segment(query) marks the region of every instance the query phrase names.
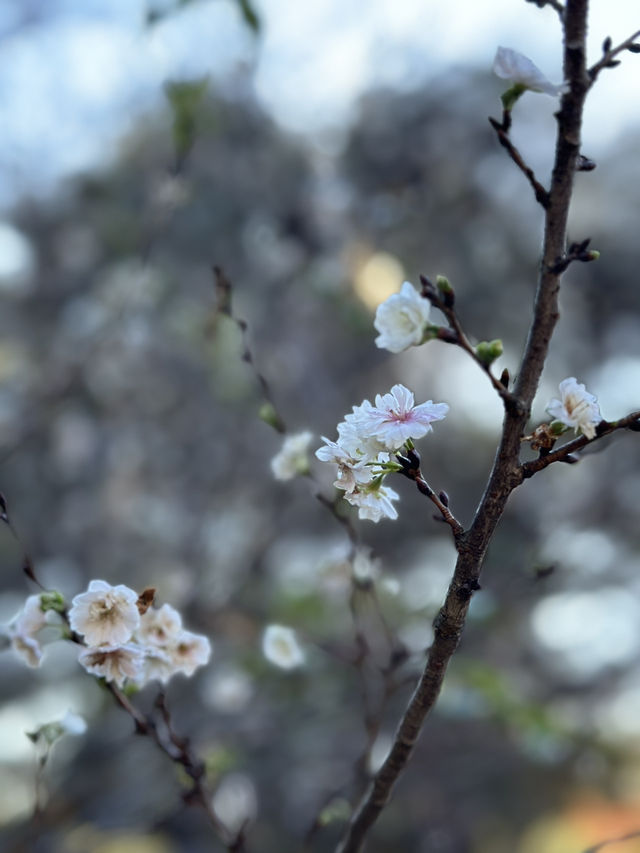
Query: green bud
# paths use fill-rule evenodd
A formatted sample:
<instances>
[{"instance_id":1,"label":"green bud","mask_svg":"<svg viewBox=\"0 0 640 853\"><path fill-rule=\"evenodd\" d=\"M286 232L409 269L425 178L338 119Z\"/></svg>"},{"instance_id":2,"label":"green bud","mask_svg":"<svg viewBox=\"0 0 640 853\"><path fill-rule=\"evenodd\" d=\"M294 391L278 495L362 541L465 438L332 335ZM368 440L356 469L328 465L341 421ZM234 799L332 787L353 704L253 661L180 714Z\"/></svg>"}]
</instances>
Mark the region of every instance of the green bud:
<instances>
[{"instance_id":1,"label":"green bud","mask_svg":"<svg viewBox=\"0 0 640 853\"><path fill-rule=\"evenodd\" d=\"M326 826L334 822L338 821L342 822L346 821L350 818L352 809L348 801L343 798L338 798L331 801L321 812L318 818L319 825Z\"/></svg>"},{"instance_id":2,"label":"green bud","mask_svg":"<svg viewBox=\"0 0 640 853\"><path fill-rule=\"evenodd\" d=\"M527 89L527 87L520 83L516 83L501 95L501 101L505 111L511 111L516 102Z\"/></svg>"},{"instance_id":3,"label":"green bud","mask_svg":"<svg viewBox=\"0 0 640 853\"><path fill-rule=\"evenodd\" d=\"M565 424L560 421L555 420L550 425L550 430L551 434L555 436L559 436L565 432L569 428Z\"/></svg>"},{"instance_id":4,"label":"green bud","mask_svg":"<svg viewBox=\"0 0 640 853\"><path fill-rule=\"evenodd\" d=\"M279 433L285 433L285 427L283 422L272 403L266 402L261 405L258 413L261 420L270 426Z\"/></svg>"},{"instance_id":5,"label":"green bud","mask_svg":"<svg viewBox=\"0 0 640 853\"><path fill-rule=\"evenodd\" d=\"M446 307L453 307L455 300L455 293L453 288L448 279L445 276L439 275L436 278L436 284L439 291L443 297Z\"/></svg>"},{"instance_id":6,"label":"green bud","mask_svg":"<svg viewBox=\"0 0 640 853\"><path fill-rule=\"evenodd\" d=\"M60 613L64 612L66 608L66 603L62 594L56 590L43 592L40 596L40 605L43 612L46 612L50 610Z\"/></svg>"},{"instance_id":7,"label":"green bud","mask_svg":"<svg viewBox=\"0 0 640 853\"><path fill-rule=\"evenodd\" d=\"M453 288L449 281L445 276L441 275L436 275L436 284L438 289L442 293L453 293Z\"/></svg>"},{"instance_id":8,"label":"green bud","mask_svg":"<svg viewBox=\"0 0 640 853\"><path fill-rule=\"evenodd\" d=\"M495 339L488 342L480 342L476 347L476 355L485 367L489 367L496 359L502 355L503 351L503 345L501 339Z\"/></svg>"},{"instance_id":9,"label":"green bud","mask_svg":"<svg viewBox=\"0 0 640 853\"><path fill-rule=\"evenodd\" d=\"M440 327L436 325L431 324L427 324L424 329L421 341L421 344L425 343L431 340L437 339L439 337Z\"/></svg>"},{"instance_id":10,"label":"green bud","mask_svg":"<svg viewBox=\"0 0 640 853\"><path fill-rule=\"evenodd\" d=\"M586 253L586 257L585 260L589 261L593 261L598 260L600 256L600 252L597 250L590 250L590 251Z\"/></svg>"}]
</instances>

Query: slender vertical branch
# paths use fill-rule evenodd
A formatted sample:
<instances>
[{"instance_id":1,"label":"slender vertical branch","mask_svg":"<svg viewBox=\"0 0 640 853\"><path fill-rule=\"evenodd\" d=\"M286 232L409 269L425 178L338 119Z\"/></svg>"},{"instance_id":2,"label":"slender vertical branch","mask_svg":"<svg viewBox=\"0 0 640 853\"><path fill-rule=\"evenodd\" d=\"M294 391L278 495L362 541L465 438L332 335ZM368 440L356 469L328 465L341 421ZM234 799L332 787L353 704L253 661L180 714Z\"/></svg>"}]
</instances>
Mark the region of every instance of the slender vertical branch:
<instances>
[{"instance_id":1,"label":"slender vertical branch","mask_svg":"<svg viewBox=\"0 0 640 853\"><path fill-rule=\"evenodd\" d=\"M438 698L448 664L460 641L472 595L479 585L479 576L488 545L503 512L509 496L521 481L519 462L520 443L547 354L549 345L558 317L558 296L560 273L550 271L565 248L567 219L580 143L580 133L584 101L590 84L586 69L585 50L588 0L568 0L564 14L564 71L570 89L563 95L559 113L555 160L545 217L544 246L532 321L514 392L519 405L509 407L505 413L502 435L487 486L470 528L461 537L458 543L458 557L452 580L443 605L434 623L434 638L423 673L400 723L389 754L354 813L338 848L339 853L356 853L361 850L368 832L390 799L394 785L409 761L426 717Z\"/></svg>"}]
</instances>

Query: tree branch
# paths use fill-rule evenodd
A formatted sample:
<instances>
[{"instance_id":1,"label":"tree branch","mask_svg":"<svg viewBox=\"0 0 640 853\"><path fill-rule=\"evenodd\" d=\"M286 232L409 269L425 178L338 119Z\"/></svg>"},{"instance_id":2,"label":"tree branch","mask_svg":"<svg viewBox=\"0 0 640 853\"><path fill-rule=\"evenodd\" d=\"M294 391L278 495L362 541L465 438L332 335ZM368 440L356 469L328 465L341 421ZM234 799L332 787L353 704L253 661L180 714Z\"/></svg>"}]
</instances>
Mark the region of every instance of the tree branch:
<instances>
[{"instance_id":1,"label":"tree branch","mask_svg":"<svg viewBox=\"0 0 640 853\"><path fill-rule=\"evenodd\" d=\"M583 106L590 83L586 70L586 28L588 0L568 0L564 17L564 71L571 88L563 95L559 114L554 167L545 218L543 255L532 321L515 389L520 405L506 408L502 436L487 486L470 528L459 540L456 568L443 605L434 623L434 638L423 673L400 723L388 756L374 777L367 793L354 812L338 849L339 853L356 853L361 850L367 834L390 799L394 785L408 764L426 717L434 706L440 692L447 666L460 641L472 595L479 586L479 576L488 545L512 491L521 481L519 461L520 443L558 317L559 273L550 272L551 265L564 251L568 212L579 151Z\"/></svg>"},{"instance_id":2,"label":"tree branch","mask_svg":"<svg viewBox=\"0 0 640 853\"><path fill-rule=\"evenodd\" d=\"M640 36L640 30L638 30L629 37L614 48L606 47L603 51L603 57L588 70L588 74L592 85L601 71L605 68L618 66L619 62L615 60L615 57L622 52L630 49L635 42ZM605 41L605 46L607 45L607 41Z\"/></svg>"},{"instance_id":3,"label":"tree branch","mask_svg":"<svg viewBox=\"0 0 640 853\"><path fill-rule=\"evenodd\" d=\"M620 429L630 429L634 431L640 431L640 411L636 411L615 422L602 421L597 427L596 436L592 439L588 439L585 435L580 436L565 444L556 450L545 454L534 460L525 463L521 466L522 480L527 479L555 462L567 462L570 455Z\"/></svg>"},{"instance_id":4,"label":"tree branch","mask_svg":"<svg viewBox=\"0 0 640 853\"><path fill-rule=\"evenodd\" d=\"M502 400L506 409L519 408L519 400L511 393L503 382L492 374L490 368L482 361L465 333L453 303L454 298L452 289L444 297L440 295L436 286L425 275L420 275L422 286L422 295L429 300L431 304L443 313L448 322L451 333L443 327L440 331L448 334L441 334L438 339L451 344L458 346L466 352L488 377L492 385Z\"/></svg>"},{"instance_id":5,"label":"tree branch","mask_svg":"<svg viewBox=\"0 0 640 853\"><path fill-rule=\"evenodd\" d=\"M505 148L513 161L527 178L534 192L536 200L542 207L546 209L549 203L549 193L536 178L533 171L525 162L521 154L511 141L508 135L508 129L510 122L506 118L511 114L505 111L502 124L490 116L489 121L496 132L499 143Z\"/></svg>"}]
</instances>

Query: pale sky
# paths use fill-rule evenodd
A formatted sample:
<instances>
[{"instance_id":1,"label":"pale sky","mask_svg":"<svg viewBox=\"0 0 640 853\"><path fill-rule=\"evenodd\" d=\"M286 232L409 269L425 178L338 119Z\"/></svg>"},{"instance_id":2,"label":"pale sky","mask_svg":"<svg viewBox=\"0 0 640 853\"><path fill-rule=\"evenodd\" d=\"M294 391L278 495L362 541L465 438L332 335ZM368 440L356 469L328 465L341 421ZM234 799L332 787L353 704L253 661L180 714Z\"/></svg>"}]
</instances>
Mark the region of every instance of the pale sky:
<instances>
[{"instance_id":1,"label":"pale sky","mask_svg":"<svg viewBox=\"0 0 640 853\"><path fill-rule=\"evenodd\" d=\"M315 0L254 0L265 26L258 42L248 32L231 0L201 0L149 31L141 24L152 0L11 0L0 5L0 120L3 130L0 166L4 187L0 203L7 204L22 185L36 194L49 191L60 177L105 161L105 155L117 155L117 142L142 113L163 102L162 84L168 78L210 75L213 81L230 77L247 86L255 69L255 89L262 102L286 128L311 134L349 120L359 95L376 83L407 87L425 85L451 68L467 65L486 69L488 76L497 44L513 47L531 57L554 83L561 80L560 28L555 12L521 0L458 0L446 5L438 0ZM585 136L590 154L596 157L602 146L639 121L640 57L624 54L624 66L603 74L587 108ZM598 57L602 40L609 34L616 43L640 27L640 7L628 0L593 0L590 43L592 61ZM36 11L29 26L17 26L26 8Z\"/></svg>"}]
</instances>

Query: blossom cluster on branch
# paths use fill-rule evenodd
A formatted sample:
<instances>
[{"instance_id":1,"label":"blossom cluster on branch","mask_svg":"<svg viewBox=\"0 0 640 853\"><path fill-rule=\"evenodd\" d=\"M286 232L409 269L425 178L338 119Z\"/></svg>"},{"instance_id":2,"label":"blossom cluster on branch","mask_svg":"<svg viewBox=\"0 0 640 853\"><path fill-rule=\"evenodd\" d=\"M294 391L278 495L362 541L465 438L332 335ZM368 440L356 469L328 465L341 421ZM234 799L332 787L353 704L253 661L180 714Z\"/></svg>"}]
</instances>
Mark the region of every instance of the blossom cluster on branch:
<instances>
[{"instance_id":1,"label":"blossom cluster on branch","mask_svg":"<svg viewBox=\"0 0 640 853\"><path fill-rule=\"evenodd\" d=\"M31 666L39 666L43 655L42 642L43 629L47 626L57 627L57 638L63 638L68 632L65 617L77 643L81 646L78 661L90 673L122 687L128 682L140 688L153 679L165 683L179 671L189 676L210 659L211 646L207 637L184 630L180 613L168 603L157 609L133 590L123 585L113 586L102 580L92 580L87 591L74 597L67 615L64 600L58 593L47 592L30 596L21 612L9 627L8 636L14 650Z\"/></svg>"},{"instance_id":2,"label":"blossom cluster on branch","mask_svg":"<svg viewBox=\"0 0 640 853\"><path fill-rule=\"evenodd\" d=\"M398 494L383 482L388 474L402 470L402 466L391 458L412 446L412 440L421 438L432 431L431 423L444 419L449 409L448 404L430 401L415 406L414 394L402 384L395 384L389 393L376 396L374 406L367 400L354 408L337 427L339 439L335 442L323 437L326 446L318 449L315 454L321 461L337 464L337 478L333 485L345 492L344 498L358 509L359 517L377 522L384 517L395 519L398 514L392 502L399 498Z\"/></svg>"}]
</instances>

